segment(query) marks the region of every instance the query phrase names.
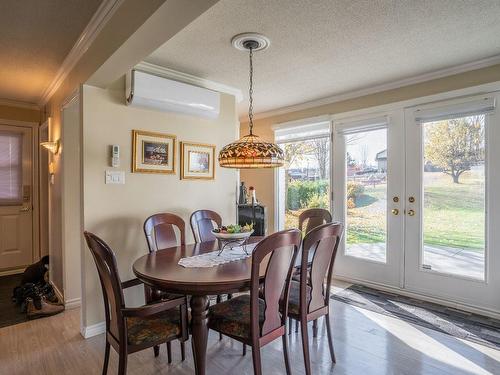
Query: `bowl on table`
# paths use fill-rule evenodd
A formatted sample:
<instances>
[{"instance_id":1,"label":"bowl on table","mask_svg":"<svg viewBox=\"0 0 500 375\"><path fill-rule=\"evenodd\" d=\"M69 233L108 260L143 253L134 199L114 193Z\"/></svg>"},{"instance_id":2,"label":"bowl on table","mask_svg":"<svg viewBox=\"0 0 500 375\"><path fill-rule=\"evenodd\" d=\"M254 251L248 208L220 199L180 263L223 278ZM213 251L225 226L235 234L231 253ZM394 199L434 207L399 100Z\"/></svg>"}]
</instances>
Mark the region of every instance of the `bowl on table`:
<instances>
[{"instance_id":1,"label":"bowl on table","mask_svg":"<svg viewBox=\"0 0 500 375\"><path fill-rule=\"evenodd\" d=\"M247 239L251 236L254 231L253 228L252 230L244 232L233 233L223 232L216 232L212 231L213 234L217 239L222 240L234 240L234 241Z\"/></svg>"}]
</instances>

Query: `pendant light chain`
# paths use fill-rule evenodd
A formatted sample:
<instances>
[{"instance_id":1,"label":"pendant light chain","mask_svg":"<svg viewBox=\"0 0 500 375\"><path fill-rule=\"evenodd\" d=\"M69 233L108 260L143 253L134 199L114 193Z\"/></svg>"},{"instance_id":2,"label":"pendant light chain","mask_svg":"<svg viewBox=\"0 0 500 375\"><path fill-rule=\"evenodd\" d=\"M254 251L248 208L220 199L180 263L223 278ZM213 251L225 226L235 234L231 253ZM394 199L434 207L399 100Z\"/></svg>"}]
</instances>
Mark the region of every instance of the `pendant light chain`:
<instances>
[{"instance_id":1,"label":"pendant light chain","mask_svg":"<svg viewBox=\"0 0 500 375\"><path fill-rule=\"evenodd\" d=\"M249 72L250 70L249 77L249 111L248 115L249 119L249 125L250 135L254 134L253 133L253 50L250 46L249 51L249 65L250 67Z\"/></svg>"}]
</instances>

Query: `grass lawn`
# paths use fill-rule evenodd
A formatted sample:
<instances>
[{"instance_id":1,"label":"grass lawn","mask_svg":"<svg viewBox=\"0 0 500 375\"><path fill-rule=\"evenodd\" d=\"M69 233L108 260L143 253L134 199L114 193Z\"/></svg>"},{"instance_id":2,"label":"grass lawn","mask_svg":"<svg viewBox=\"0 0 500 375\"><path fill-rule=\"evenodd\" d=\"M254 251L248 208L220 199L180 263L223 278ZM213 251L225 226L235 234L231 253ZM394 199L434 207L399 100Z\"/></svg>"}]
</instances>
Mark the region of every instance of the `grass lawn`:
<instances>
[{"instance_id":1,"label":"grass lawn","mask_svg":"<svg viewBox=\"0 0 500 375\"><path fill-rule=\"evenodd\" d=\"M485 228L484 205L484 179L479 170L473 170L464 173L460 178L460 184L453 184L451 177L440 172L425 172L424 177L424 244L429 246L446 247L483 251L485 246L484 238ZM348 210L346 239L348 244L364 243L365 244L386 242L386 224L387 208L386 185L381 184L374 186L365 186L365 192L356 199L356 207ZM293 228L298 226L298 216L303 209L298 210L288 210L285 215L285 228Z\"/></svg>"},{"instance_id":2,"label":"grass lawn","mask_svg":"<svg viewBox=\"0 0 500 375\"><path fill-rule=\"evenodd\" d=\"M424 244L429 245L483 251L485 246L484 239L485 224L484 211L484 192L483 179L479 171L470 171L462 174L459 184L453 184L451 177L439 172L426 172L424 177L425 181L424 224ZM363 195L358 197L355 208L348 210L347 244L364 243L378 243L386 241L386 185L379 185L375 187L367 186Z\"/></svg>"},{"instance_id":3,"label":"grass lawn","mask_svg":"<svg viewBox=\"0 0 500 375\"><path fill-rule=\"evenodd\" d=\"M483 179L477 171L468 171L461 176L459 184L454 184L449 176L439 173L425 173L424 229L424 244L483 251L485 246L484 234L485 230L484 197L484 190Z\"/></svg>"}]
</instances>

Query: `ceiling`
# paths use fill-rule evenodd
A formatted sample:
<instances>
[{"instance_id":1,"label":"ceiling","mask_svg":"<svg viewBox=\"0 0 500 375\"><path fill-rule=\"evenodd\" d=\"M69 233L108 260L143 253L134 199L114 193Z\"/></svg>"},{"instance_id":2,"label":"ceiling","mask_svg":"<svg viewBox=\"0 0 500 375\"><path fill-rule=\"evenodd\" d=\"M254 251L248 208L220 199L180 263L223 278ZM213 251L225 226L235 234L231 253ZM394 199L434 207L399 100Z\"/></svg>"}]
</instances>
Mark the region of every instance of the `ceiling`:
<instances>
[{"instance_id":1,"label":"ceiling","mask_svg":"<svg viewBox=\"0 0 500 375\"><path fill-rule=\"evenodd\" d=\"M38 103L44 91L51 83L65 58L99 6L102 0L52 0L48 1L32 0L1 0L0 5L0 99L14 100L30 103Z\"/></svg>"},{"instance_id":2,"label":"ceiling","mask_svg":"<svg viewBox=\"0 0 500 375\"><path fill-rule=\"evenodd\" d=\"M500 54L500 0L377 0L293 0L221 0L147 58L148 62L242 89L245 94L248 86L248 55L233 48L230 43L233 35L244 32L260 32L272 39L269 50L255 53L254 68L255 72L254 109L258 113L386 83L478 60ZM247 94L239 109L240 115L245 113L248 103Z\"/></svg>"}]
</instances>

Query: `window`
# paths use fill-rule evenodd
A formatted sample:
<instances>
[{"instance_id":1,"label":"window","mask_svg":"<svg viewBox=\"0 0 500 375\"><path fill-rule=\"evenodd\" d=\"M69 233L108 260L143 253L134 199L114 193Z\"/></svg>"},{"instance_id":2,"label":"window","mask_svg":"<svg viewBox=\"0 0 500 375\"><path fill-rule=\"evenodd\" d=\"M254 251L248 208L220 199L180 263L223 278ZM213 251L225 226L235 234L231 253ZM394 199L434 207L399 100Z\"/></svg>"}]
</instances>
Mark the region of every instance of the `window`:
<instances>
[{"instance_id":1,"label":"window","mask_svg":"<svg viewBox=\"0 0 500 375\"><path fill-rule=\"evenodd\" d=\"M304 125L283 128L275 130L275 141L285 152L285 166L277 171L278 180L277 187L277 226L279 230L298 227L298 218L301 212L309 208L323 208L330 211L330 122L323 121Z\"/></svg>"},{"instance_id":2,"label":"window","mask_svg":"<svg viewBox=\"0 0 500 375\"><path fill-rule=\"evenodd\" d=\"M22 165L21 160L22 142L22 138L21 134L8 132L0 132L0 205L19 204L22 200L22 196L21 192L22 184Z\"/></svg>"}]
</instances>

